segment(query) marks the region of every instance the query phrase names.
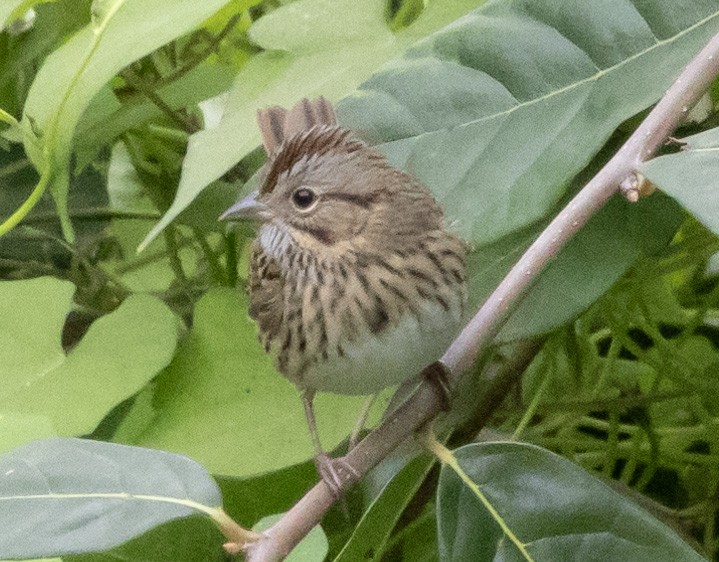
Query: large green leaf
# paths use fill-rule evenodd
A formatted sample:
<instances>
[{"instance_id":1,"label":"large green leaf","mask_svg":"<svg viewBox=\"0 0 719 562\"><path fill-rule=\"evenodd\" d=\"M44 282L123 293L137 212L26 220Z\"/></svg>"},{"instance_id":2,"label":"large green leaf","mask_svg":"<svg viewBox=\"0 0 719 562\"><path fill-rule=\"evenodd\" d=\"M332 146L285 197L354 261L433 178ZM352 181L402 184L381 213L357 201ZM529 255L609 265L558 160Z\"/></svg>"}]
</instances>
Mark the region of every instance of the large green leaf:
<instances>
[{"instance_id":1,"label":"large green leaf","mask_svg":"<svg viewBox=\"0 0 719 562\"><path fill-rule=\"evenodd\" d=\"M66 235L71 236L71 228L67 214L67 192L72 140L80 117L92 99L111 78L124 67L162 45L194 28L229 0L208 0L204 2L189 0L177 0L172 3L171 18L168 11L169 5L163 0L97 0L93 5L93 21L48 57L37 74L28 94L23 119L26 132L25 148L36 167L51 180L51 189L57 204Z\"/></svg>"},{"instance_id":2,"label":"large green leaf","mask_svg":"<svg viewBox=\"0 0 719 562\"><path fill-rule=\"evenodd\" d=\"M127 542L105 551L63 557L61 562L228 562L227 554L221 546L225 540L218 528L209 521L207 517L191 516L172 520L155 527Z\"/></svg>"},{"instance_id":3,"label":"large green leaf","mask_svg":"<svg viewBox=\"0 0 719 562\"><path fill-rule=\"evenodd\" d=\"M675 199L715 234L719 234L719 127L681 140L686 143L681 152L656 158L644 163L640 169L648 179L663 191Z\"/></svg>"},{"instance_id":4,"label":"large green leaf","mask_svg":"<svg viewBox=\"0 0 719 562\"><path fill-rule=\"evenodd\" d=\"M274 470L306 460L313 453L298 390L275 370L271 357L265 353L256 336L256 325L247 317L246 299L239 291L228 289L211 289L196 305L192 331L170 366L160 377L155 397L157 416L153 425L139 437L137 444L184 453L201 462L213 473L231 476L247 476ZM320 394L315 401L322 444L329 450L349 434L365 398Z\"/></svg>"},{"instance_id":5,"label":"large green leaf","mask_svg":"<svg viewBox=\"0 0 719 562\"><path fill-rule=\"evenodd\" d=\"M663 195L659 194L633 205L621 198L611 199L568 244L565 248L540 276L536 285L514 313L498 337L502 340L513 340L547 332L577 316L613 285L638 258L657 252L670 241L684 216L679 206ZM519 231L490 244L480 247L470 254L469 263L472 308L478 307L488 296L539 233L540 225Z\"/></svg>"},{"instance_id":6,"label":"large green leaf","mask_svg":"<svg viewBox=\"0 0 719 562\"><path fill-rule=\"evenodd\" d=\"M552 209L574 176L587 164L621 122L657 101L685 63L719 30L719 7L714 0L680 3L652 0L636 3L629 0L589 3L582 0L508 0L489 3L424 40L362 85L358 93L340 102L338 109L342 122L378 141L391 160L412 172L427 184L445 207L454 230L477 245L486 244L542 218Z\"/></svg>"},{"instance_id":7,"label":"large green leaf","mask_svg":"<svg viewBox=\"0 0 719 562\"><path fill-rule=\"evenodd\" d=\"M538 562L560 560L653 562L657 560L698 561L703 559L668 527L573 463L548 451L532 445L516 443L485 443L469 445L453 451L460 466L510 530L525 547L531 559ZM480 561L486 560L525 561L516 546L505 536L476 493L445 465L441 473L438 492L437 519L441 560Z\"/></svg>"},{"instance_id":8,"label":"large green leaf","mask_svg":"<svg viewBox=\"0 0 719 562\"><path fill-rule=\"evenodd\" d=\"M223 118L217 127L201 131L191 137L176 198L165 216L152 230L143 244L147 243L195 199L202 189L221 176L260 143L260 136L255 122L257 109L264 106L293 104L302 97L323 95L335 101L350 92L384 62L406 49L411 43L446 24L480 4L483 0L447 0L429 2L421 16L408 27L396 33L391 32L385 20L385 0L299 0L276 10L257 21L249 31L251 40L265 51L252 58L237 76L229 97Z\"/></svg>"},{"instance_id":9,"label":"large green leaf","mask_svg":"<svg viewBox=\"0 0 719 562\"><path fill-rule=\"evenodd\" d=\"M191 516L172 520L155 527L127 542L105 551L63 557L61 562L228 562L227 554L221 546L225 540L218 528L209 521L207 517Z\"/></svg>"},{"instance_id":10,"label":"large green leaf","mask_svg":"<svg viewBox=\"0 0 719 562\"><path fill-rule=\"evenodd\" d=\"M0 378L3 382L2 397L7 396L9 389L22 386L28 381L27 373L44 373L63 360L64 356L60 342L60 333L70 306L75 288L72 283L47 277L30 280L0 283L0 339L4 342L0 349Z\"/></svg>"},{"instance_id":11,"label":"large green leaf","mask_svg":"<svg viewBox=\"0 0 719 562\"><path fill-rule=\"evenodd\" d=\"M50 439L29 443L0 457L0 528L0 558L28 558L98 551L120 544L163 522L201 512L221 519L221 497L217 485L202 467L190 459L161 451L76 439Z\"/></svg>"},{"instance_id":12,"label":"large green leaf","mask_svg":"<svg viewBox=\"0 0 719 562\"><path fill-rule=\"evenodd\" d=\"M0 283L0 338L4 343L0 348L0 374L3 384L0 394L0 413L8 418L22 421L28 438L48 435L51 428L60 435L76 435L92 432L103 417L116 405L138 391L172 359L179 332L176 318L161 301L148 295L132 295L115 311L97 320L72 351L66 355L61 346L61 329L70 305L74 286L70 283L50 278L38 279ZM17 444L17 436L4 432L0 437L0 451Z\"/></svg>"},{"instance_id":13,"label":"large green leaf","mask_svg":"<svg viewBox=\"0 0 719 562\"><path fill-rule=\"evenodd\" d=\"M610 200L567 245L557 258L542 272L536 285L522 302L500 333L499 338L505 340L524 338L549 331L577 316L603 294L640 258L658 251L670 242L684 215L679 207L667 197L658 194L634 204L620 197ZM481 284L487 280L487 275L471 279L474 296L486 295L496 284ZM490 263L488 264L480 247L474 254L473 267L479 262L487 272L496 255L490 252ZM492 276L502 275L509 269L498 268L490 272Z\"/></svg>"},{"instance_id":14,"label":"large green leaf","mask_svg":"<svg viewBox=\"0 0 719 562\"><path fill-rule=\"evenodd\" d=\"M95 96L77 126L74 150L78 157L77 167L81 168L95 156L96 152L133 127L138 127L162 115L162 111L143 95L138 95L131 99L125 99L122 104L108 87ZM170 107L174 109L187 107L225 91L232 83L233 67L217 62L210 63L206 62L192 69L177 80L157 90L157 95Z\"/></svg>"},{"instance_id":15,"label":"large green leaf","mask_svg":"<svg viewBox=\"0 0 719 562\"><path fill-rule=\"evenodd\" d=\"M362 85L358 93L343 100L338 107L341 120L376 141L393 162L411 171L426 183L445 205L450 227L474 243L475 250L470 260L472 291L475 304L487 296L537 233L536 222L547 217L579 171L593 158L619 123L657 100L684 64L719 27L719 10L715 2L698 2L680 11L674 3L652 0L637 7L627 0L612 0L611 5L559 0L505 0L483 7L427 38ZM586 227L553 262L503 332L502 338L525 337L552 329L575 316L600 296L641 256L655 251L670 240L680 216L675 207L659 198L637 208L615 200ZM635 88L638 79L648 88Z\"/></svg>"},{"instance_id":16,"label":"large green leaf","mask_svg":"<svg viewBox=\"0 0 719 562\"><path fill-rule=\"evenodd\" d=\"M247 527L251 526L264 517L289 510L306 492L317 481L317 472L314 462L310 460L303 463L286 467L282 469L246 478L226 477L218 476L217 480L221 490L226 511L240 524Z\"/></svg>"}]
</instances>

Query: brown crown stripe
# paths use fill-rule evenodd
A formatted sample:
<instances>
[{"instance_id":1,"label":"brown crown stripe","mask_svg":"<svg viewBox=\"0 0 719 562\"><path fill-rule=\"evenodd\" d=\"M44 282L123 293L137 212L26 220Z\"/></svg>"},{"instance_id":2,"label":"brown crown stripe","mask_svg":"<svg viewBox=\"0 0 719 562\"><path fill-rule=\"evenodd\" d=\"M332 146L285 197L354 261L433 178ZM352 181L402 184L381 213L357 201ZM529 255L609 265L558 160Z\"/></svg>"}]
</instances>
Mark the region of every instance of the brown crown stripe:
<instances>
[{"instance_id":1,"label":"brown crown stripe","mask_svg":"<svg viewBox=\"0 0 719 562\"><path fill-rule=\"evenodd\" d=\"M355 139L349 138L351 131L337 127L315 126L310 129L294 136L284 142L275 156L270 162L270 166L260 191L261 195L272 192L280 175L288 171L301 160L333 152L343 154L350 154L364 147L364 143Z\"/></svg>"}]
</instances>

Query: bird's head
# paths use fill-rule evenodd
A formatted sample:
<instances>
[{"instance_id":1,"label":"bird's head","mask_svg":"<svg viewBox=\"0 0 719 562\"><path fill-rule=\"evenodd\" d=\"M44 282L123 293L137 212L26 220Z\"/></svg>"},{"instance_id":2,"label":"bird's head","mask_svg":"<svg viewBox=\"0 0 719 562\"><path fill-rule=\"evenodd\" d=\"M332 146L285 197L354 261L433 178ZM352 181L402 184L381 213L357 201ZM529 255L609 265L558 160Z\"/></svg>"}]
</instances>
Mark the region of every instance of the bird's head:
<instances>
[{"instance_id":1,"label":"bird's head","mask_svg":"<svg viewBox=\"0 0 719 562\"><path fill-rule=\"evenodd\" d=\"M392 167L379 152L351 136L349 131L336 126L317 126L288 138L268 160L260 190L230 207L220 218L224 220L254 219L264 223L271 223L287 232L307 246L320 249L348 243L357 249L371 244L383 244L382 239L404 234L417 236L409 227L431 230L442 213L428 191L412 177Z\"/></svg>"}]
</instances>

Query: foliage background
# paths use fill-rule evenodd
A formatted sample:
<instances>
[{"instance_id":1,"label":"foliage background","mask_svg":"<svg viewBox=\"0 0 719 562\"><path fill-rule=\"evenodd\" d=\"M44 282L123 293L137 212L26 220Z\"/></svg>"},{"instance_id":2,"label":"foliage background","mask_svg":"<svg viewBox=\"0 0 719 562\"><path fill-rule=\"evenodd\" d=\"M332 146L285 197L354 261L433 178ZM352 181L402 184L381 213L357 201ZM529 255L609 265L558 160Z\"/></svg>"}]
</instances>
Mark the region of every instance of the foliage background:
<instances>
[{"instance_id":1,"label":"foliage background","mask_svg":"<svg viewBox=\"0 0 719 562\"><path fill-rule=\"evenodd\" d=\"M452 228L471 242L472 301L480 303L544 225L620 145L689 59L719 28L719 7L713 0L587 3L550 0L447 1L249 0L198 2L57 0L47 2L10 1L0 8L0 107L10 115L0 143L0 215L21 223L0 239L0 452L7 452L36 438L78 436L181 453L197 461L217 478L226 511L247 527L290 507L316 479L302 409L294 388L278 375L258 344L243 294L249 227L227 230L214 219L250 186L261 161L255 109L322 94L337 102L340 119L426 183L445 206ZM716 88L678 134L691 137L642 169L661 191L635 205L613 199L553 262L499 337L503 346L474 373L474 397L491 390L490 368L511 358L517 342L531 337L542 345L518 386L493 405L492 434L476 425L477 400L462 401L446 426L449 445L508 438L546 447L611 482L625 497L601 485L595 488L556 457L537 457L536 449L471 445L457 451L475 482L480 482L497 454L508 483L491 498L510 523L532 539L537 560L575 551L548 539L605 532L620 507L657 533L664 553L677 549L672 559L693 556L677 536L634 507L634 500L670 525L707 557L716 558L718 340L717 320L716 105ZM469 497L461 482L420 455L409 447L378 467L323 524L323 533L298 557L339 559L494 559L499 529ZM69 560L222 560L222 537L207 519L196 517L174 520L108 552L64 557ZM317 403L324 445L336 447L348 434L362 399L322 395ZM515 488L529 469L554 492L543 496L501 494ZM569 505L551 506L563 494L591 507L583 528ZM603 560L617 545L610 539L590 546ZM31 7L37 15L25 30L18 21ZM381 396L372 418L376 422L392 394ZM541 521L568 520L568 528L548 528ZM483 539L462 545L466 534Z\"/></svg>"}]
</instances>

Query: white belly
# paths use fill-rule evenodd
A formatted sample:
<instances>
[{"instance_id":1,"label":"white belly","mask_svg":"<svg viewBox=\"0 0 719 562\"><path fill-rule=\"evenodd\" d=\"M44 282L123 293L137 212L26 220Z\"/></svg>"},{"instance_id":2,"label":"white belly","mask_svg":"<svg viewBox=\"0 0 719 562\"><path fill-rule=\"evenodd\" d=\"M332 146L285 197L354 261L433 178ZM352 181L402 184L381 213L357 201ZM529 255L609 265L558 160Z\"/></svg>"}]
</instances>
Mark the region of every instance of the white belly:
<instances>
[{"instance_id":1,"label":"white belly","mask_svg":"<svg viewBox=\"0 0 719 562\"><path fill-rule=\"evenodd\" d=\"M424 367L438 359L453 340L460 328L461 316L459 303L448 311L435 302L427 303L419 318L411 314L406 314L396 327L376 335L369 335L352 345L344 345L345 357L333 357L310 366L303 375L303 386L317 390L342 394L372 394L384 388L395 385L419 374Z\"/></svg>"}]
</instances>

